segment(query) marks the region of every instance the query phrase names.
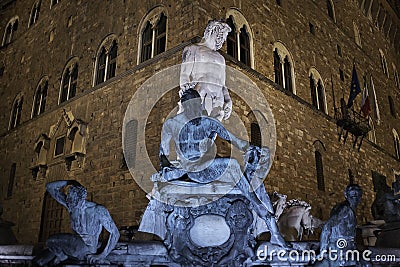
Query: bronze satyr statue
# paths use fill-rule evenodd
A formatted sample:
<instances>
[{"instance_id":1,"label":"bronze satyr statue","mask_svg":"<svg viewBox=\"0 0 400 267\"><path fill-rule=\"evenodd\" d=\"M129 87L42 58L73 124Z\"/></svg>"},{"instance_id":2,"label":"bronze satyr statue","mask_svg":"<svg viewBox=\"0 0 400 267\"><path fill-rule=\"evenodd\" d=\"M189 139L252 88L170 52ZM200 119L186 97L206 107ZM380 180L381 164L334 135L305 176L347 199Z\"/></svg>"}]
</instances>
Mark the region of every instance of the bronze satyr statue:
<instances>
[{"instance_id":1,"label":"bronze satyr statue","mask_svg":"<svg viewBox=\"0 0 400 267\"><path fill-rule=\"evenodd\" d=\"M346 200L336 205L332 210L329 219L324 226L321 234L320 243L320 253L317 258L319 260L315 266L327 266L331 267L338 266L369 266L365 261L358 261L352 257L354 255L348 251L356 250L355 236L357 223L355 210L362 197L362 190L360 186L356 184L349 184L346 188L344 193Z\"/></svg>"}]
</instances>

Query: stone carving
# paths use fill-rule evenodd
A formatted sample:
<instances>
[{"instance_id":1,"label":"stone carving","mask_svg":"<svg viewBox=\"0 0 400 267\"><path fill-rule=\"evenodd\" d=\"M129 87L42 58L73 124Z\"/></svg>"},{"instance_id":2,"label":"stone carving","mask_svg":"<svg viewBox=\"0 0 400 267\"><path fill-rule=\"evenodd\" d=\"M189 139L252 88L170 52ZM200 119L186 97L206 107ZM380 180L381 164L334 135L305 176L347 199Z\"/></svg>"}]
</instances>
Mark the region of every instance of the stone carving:
<instances>
[{"instance_id":1,"label":"stone carving","mask_svg":"<svg viewBox=\"0 0 400 267\"><path fill-rule=\"evenodd\" d=\"M185 91L189 89L194 89L198 91L201 97L204 108L210 116L219 120L228 119L232 111L232 102L228 90L225 85L226 74L225 71L225 58L216 51L221 48L227 37L231 29L224 21L211 20L208 24L205 30L203 39L200 43L189 46L184 49L183 53L180 78L180 88L179 95L182 96ZM179 114L183 111L180 102Z\"/></svg>"},{"instance_id":2,"label":"stone carving","mask_svg":"<svg viewBox=\"0 0 400 267\"><path fill-rule=\"evenodd\" d=\"M249 233L249 227L253 220L252 214L251 213L244 201L239 201L234 202L228 210L227 215L227 221L233 233L235 233L235 239L228 255L225 256L220 262L221 265L226 264L229 266L240 266L246 261L248 261L254 257L254 253L253 250L256 244L254 237Z\"/></svg>"},{"instance_id":3,"label":"stone carving","mask_svg":"<svg viewBox=\"0 0 400 267\"><path fill-rule=\"evenodd\" d=\"M81 260L86 260L90 263L107 263L105 259L115 246L119 238L119 234L118 229L106 208L93 202L86 201L86 189L76 181L72 180L61 180L46 184L46 188L50 195L62 205L67 208L70 215L71 227L74 233L68 233L56 234L50 237L46 242L47 248L35 261L42 266L51 262L55 265L69 258ZM104 249L100 254L96 254L99 247L99 237L103 228L109 232L109 237L106 245ZM67 195L61 190L70 184Z\"/></svg>"},{"instance_id":4,"label":"stone carving","mask_svg":"<svg viewBox=\"0 0 400 267\"><path fill-rule=\"evenodd\" d=\"M173 261L183 264L193 264L203 266L218 264L218 266L236 266L253 257L254 238L259 233L270 230L272 243L284 248L289 248L279 232L275 219L273 207L263 184L263 179L267 174L270 163L270 154L267 147L261 148L249 145L247 141L241 140L225 129L218 120L202 115L203 107L199 93L192 89L187 89L182 93L181 100L183 111L165 121L162 131L160 150L160 172L153 175L150 179L155 183L149 204L143 216L139 230L156 234L163 240ZM214 141L217 135L231 143L244 152L244 174L235 159L215 157L215 148ZM169 159L171 139L177 155L177 161L172 163ZM206 232L216 234L207 239ZM198 230L213 227L213 230L205 231Z\"/></svg>"},{"instance_id":5,"label":"stone carving","mask_svg":"<svg viewBox=\"0 0 400 267\"><path fill-rule=\"evenodd\" d=\"M71 144L69 152L65 157L67 168L68 171L71 168L72 162L76 160L78 168L81 168L83 164L84 158L86 154L86 143L88 135L88 128L86 123L79 119L74 119L70 126L68 127L67 134L68 139L71 141Z\"/></svg>"},{"instance_id":6,"label":"stone carving","mask_svg":"<svg viewBox=\"0 0 400 267\"><path fill-rule=\"evenodd\" d=\"M48 139L54 139L55 135L60 128L62 122L64 121L65 125L67 129L66 134L68 141L65 148L65 153L64 157L66 170L69 171L76 168L82 168L84 165L86 153L86 148L89 132L89 128L87 123L75 117L71 111L67 112L64 108L60 117L56 123L50 127Z\"/></svg>"},{"instance_id":7,"label":"stone carving","mask_svg":"<svg viewBox=\"0 0 400 267\"><path fill-rule=\"evenodd\" d=\"M273 194L273 198L275 199L273 202L273 207L275 211L275 217L277 221L285 208L285 204L287 199L287 195L282 194L275 192Z\"/></svg>"},{"instance_id":8,"label":"stone carving","mask_svg":"<svg viewBox=\"0 0 400 267\"><path fill-rule=\"evenodd\" d=\"M36 154L36 159L35 157L34 163L30 168L31 172L32 170L32 175L34 179L39 179L44 178L46 177L47 165L47 156L50 145L50 138L45 134L43 133L39 135L39 136L36 140L34 147L34 150Z\"/></svg>"},{"instance_id":9,"label":"stone carving","mask_svg":"<svg viewBox=\"0 0 400 267\"><path fill-rule=\"evenodd\" d=\"M355 260L345 256L347 251L356 249L355 239L357 222L355 209L361 200L362 194L362 188L356 184L349 184L345 190L345 196L346 200L344 202L340 203L333 208L329 219L324 226L321 234L320 243L320 253L317 258L322 259L322 261L318 261L315 266L369 266L365 263L361 264ZM328 257L328 251L332 251L336 250L337 259L331 258Z\"/></svg>"},{"instance_id":10,"label":"stone carving","mask_svg":"<svg viewBox=\"0 0 400 267\"><path fill-rule=\"evenodd\" d=\"M375 199L371 207L372 216L373 216L375 220L385 220L385 207L386 195L391 194L391 190L389 186L387 185L386 181L386 177L380 175L380 179L373 179L374 190L376 193Z\"/></svg>"},{"instance_id":11,"label":"stone carving","mask_svg":"<svg viewBox=\"0 0 400 267\"><path fill-rule=\"evenodd\" d=\"M164 242L173 261L189 266L197 265L204 266L216 265L219 266L240 266L247 260L254 256L253 250L255 245L255 239L250 231L253 220L253 216L249 206L249 201L241 195L228 195L216 201L203 206L193 207L174 207L167 220L167 236Z\"/></svg>"},{"instance_id":12,"label":"stone carving","mask_svg":"<svg viewBox=\"0 0 400 267\"><path fill-rule=\"evenodd\" d=\"M160 158L162 170L162 181L171 181L185 176L192 181L199 183L207 183L216 181L235 185L250 201L253 205L258 216L264 220L270 230L272 235L271 242L285 247L287 246L279 232L274 217L274 213L271 202L264 186L260 186L270 164L269 152L268 148L249 147L249 143L236 137L225 129L219 121L211 118L202 116L202 108L200 96L197 91L189 89L184 92L181 98L181 102L184 109L183 113L181 113L167 120L163 126L160 151ZM230 142L242 151L246 151L245 156L245 168L244 175L242 174L239 163L234 159L228 158L214 158L214 145L213 141L217 135ZM169 152L169 146L172 138L175 144L175 148L179 161L177 166L173 166L168 160Z\"/></svg>"},{"instance_id":13,"label":"stone carving","mask_svg":"<svg viewBox=\"0 0 400 267\"><path fill-rule=\"evenodd\" d=\"M303 231L306 230L308 235L313 233L314 229L322 227L324 223L323 221L317 218L313 217L310 213L311 209L311 205L307 202L295 199L286 202L283 208L283 212L281 214L278 218L278 223L279 229L286 241L301 241L303 236Z\"/></svg>"}]
</instances>

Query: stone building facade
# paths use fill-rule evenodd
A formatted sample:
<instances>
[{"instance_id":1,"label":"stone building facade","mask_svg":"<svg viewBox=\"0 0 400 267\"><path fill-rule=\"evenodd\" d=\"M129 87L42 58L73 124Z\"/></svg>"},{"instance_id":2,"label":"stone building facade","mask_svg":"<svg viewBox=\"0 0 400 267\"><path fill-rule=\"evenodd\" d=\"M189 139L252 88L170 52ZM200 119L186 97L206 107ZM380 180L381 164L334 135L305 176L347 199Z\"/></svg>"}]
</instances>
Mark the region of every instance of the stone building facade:
<instances>
[{"instance_id":1,"label":"stone building facade","mask_svg":"<svg viewBox=\"0 0 400 267\"><path fill-rule=\"evenodd\" d=\"M0 202L4 208L4 218L16 223L14 230L20 243L35 243L44 239L51 233L70 229L68 215L45 194L45 182L61 179L76 179L88 188L88 198L106 206L118 226L137 225L148 202L145 192L138 186L128 170L122 152L122 123L129 101L139 87L156 72L180 62L184 46L199 40L209 19L228 18L236 30L221 51L229 65L248 75L262 91L269 103L275 118L277 139L275 159L270 173L265 182L268 192L277 191L312 203L314 215L327 219L334 204L343 199L343 190L349 182L349 169L365 192L358 214L360 224L372 219L370 208L374 198L373 179L386 179L389 186L400 172L400 87L398 75L400 68L400 6L396 1L372 0L333 1L329 0L205 1L146 1L120 0L116 1L2 0L0 4L0 31L2 35L0 51L0 154ZM340 108L340 98L348 99L353 65L355 64L362 89L367 83L372 109L370 120L372 128L360 149L354 148L351 134L346 143L338 140L339 131L335 118L335 108ZM135 143L137 161L146 150L156 166L162 121L176 105L178 98L176 89L165 95L146 121L146 145ZM233 108L242 118L251 137L251 111L236 94ZM354 110L360 110L361 93L354 102ZM158 97L149 95L144 101L154 101Z\"/></svg>"}]
</instances>

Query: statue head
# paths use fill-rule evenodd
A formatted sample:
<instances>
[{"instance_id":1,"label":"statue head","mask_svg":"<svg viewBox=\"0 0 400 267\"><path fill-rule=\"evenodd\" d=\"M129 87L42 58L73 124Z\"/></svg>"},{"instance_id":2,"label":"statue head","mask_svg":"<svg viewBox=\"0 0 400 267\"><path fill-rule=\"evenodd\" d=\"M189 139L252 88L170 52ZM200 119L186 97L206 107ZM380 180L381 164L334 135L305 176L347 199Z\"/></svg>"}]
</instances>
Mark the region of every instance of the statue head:
<instances>
[{"instance_id":1,"label":"statue head","mask_svg":"<svg viewBox=\"0 0 400 267\"><path fill-rule=\"evenodd\" d=\"M68 208L80 208L84 204L87 194L87 193L86 189L82 186L76 186L74 185L69 188L67 196L66 201Z\"/></svg>"},{"instance_id":2,"label":"statue head","mask_svg":"<svg viewBox=\"0 0 400 267\"><path fill-rule=\"evenodd\" d=\"M202 115L202 106L200 94L196 90L192 89L187 89L189 90L184 91L180 99L185 115L190 119L194 118L199 117Z\"/></svg>"},{"instance_id":3,"label":"statue head","mask_svg":"<svg viewBox=\"0 0 400 267\"><path fill-rule=\"evenodd\" d=\"M362 196L362 190L360 186L356 184L351 184L347 186L345 190L345 197L352 207L354 208L358 205L361 200Z\"/></svg>"},{"instance_id":4,"label":"statue head","mask_svg":"<svg viewBox=\"0 0 400 267\"><path fill-rule=\"evenodd\" d=\"M226 40L228 34L231 30L231 29L228 24L223 21L225 20L210 20L208 23L204 32L204 37L203 37L206 42L211 42L212 45L214 45L213 50L219 50L222 46L223 44Z\"/></svg>"}]
</instances>

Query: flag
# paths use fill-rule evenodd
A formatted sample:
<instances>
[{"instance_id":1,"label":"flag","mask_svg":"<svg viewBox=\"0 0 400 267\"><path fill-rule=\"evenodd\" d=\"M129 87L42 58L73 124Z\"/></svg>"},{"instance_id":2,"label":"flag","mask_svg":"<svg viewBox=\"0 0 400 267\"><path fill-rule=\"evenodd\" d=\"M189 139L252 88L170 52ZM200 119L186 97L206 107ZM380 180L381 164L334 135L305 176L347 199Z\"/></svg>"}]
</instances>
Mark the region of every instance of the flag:
<instances>
[{"instance_id":1,"label":"flag","mask_svg":"<svg viewBox=\"0 0 400 267\"><path fill-rule=\"evenodd\" d=\"M347 105L347 108L351 108L353 104L353 102L356 97L361 91L359 82L355 66L355 64L353 65L352 78L350 92L350 94Z\"/></svg>"},{"instance_id":2,"label":"flag","mask_svg":"<svg viewBox=\"0 0 400 267\"><path fill-rule=\"evenodd\" d=\"M363 113L364 117L368 117L371 112L371 107L368 90L367 87L367 83L365 79L364 81L364 87L362 95L361 108L361 112Z\"/></svg>"}]
</instances>

